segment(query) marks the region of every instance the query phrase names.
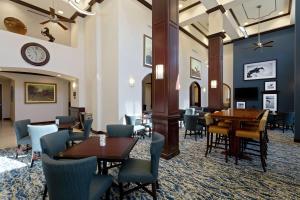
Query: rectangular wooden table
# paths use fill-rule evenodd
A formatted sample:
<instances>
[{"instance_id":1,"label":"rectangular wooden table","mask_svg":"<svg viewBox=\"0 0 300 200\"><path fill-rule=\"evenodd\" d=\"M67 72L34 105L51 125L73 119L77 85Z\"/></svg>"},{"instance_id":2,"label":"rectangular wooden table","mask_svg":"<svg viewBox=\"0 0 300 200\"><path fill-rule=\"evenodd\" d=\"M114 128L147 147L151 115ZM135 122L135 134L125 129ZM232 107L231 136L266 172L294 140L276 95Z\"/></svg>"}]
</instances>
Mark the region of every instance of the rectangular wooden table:
<instances>
[{"instance_id":1,"label":"rectangular wooden table","mask_svg":"<svg viewBox=\"0 0 300 200\"><path fill-rule=\"evenodd\" d=\"M122 162L128 158L131 151L137 142L139 138L121 137L106 137L106 146L100 146L99 137L93 136L82 142L58 154L55 158L62 159L79 159L94 156L98 157L97 158L99 170L102 169L102 174L107 174L107 162ZM101 168L101 161L103 165Z\"/></svg>"},{"instance_id":2,"label":"rectangular wooden table","mask_svg":"<svg viewBox=\"0 0 300 200\"><path fill-rule=\"evenodd\" d=\"M230 137L230 144L231 142L230 149L230 153L231 155L235 155L239 150L239 141L237 137L235 137L235 132L239 127L240 129L240 123L243 121L256 121L263 115L264 111L265 110L249 109L229 109L223 111L212 113L212 118L215 119L230 120L232 123L231 129L232 137Z\"/></svg>"}]
</instances>

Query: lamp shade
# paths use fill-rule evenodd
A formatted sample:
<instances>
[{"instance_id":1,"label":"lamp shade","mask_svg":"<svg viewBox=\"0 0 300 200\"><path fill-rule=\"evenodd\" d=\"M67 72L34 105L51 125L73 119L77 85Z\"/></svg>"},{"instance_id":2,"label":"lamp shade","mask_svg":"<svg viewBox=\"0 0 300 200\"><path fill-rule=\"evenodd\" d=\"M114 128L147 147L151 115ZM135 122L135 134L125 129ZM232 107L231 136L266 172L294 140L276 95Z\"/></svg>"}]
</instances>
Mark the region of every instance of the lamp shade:
<instances>
[{"instance_id":1,"label":"lamp shade","mask_svg":"<svg viewBox=\"0 0 300 200\"><path fill-rule=\"evenodd\" d=\"M163 79L164 77L164 65L163 64L159 64L157 65L156 66L156 77L154 78L159 79Z\"/></svg>"}]
</instances>

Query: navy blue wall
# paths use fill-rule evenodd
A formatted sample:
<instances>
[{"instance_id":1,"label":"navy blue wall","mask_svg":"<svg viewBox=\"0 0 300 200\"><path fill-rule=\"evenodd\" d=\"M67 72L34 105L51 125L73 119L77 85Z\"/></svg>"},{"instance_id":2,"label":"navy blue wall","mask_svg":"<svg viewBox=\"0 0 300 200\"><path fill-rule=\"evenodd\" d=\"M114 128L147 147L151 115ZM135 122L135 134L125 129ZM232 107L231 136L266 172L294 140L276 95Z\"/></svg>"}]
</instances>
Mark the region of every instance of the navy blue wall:
<instances>
[{"instance_id":1,"label":"navy blue wall","mask_svg":"<svg viewBox=\"0 0 300 200\"><path fill-rule=\"evenodd\" d=\"M294 111L294 52L295 30L293 26L289 28L262 35L262 41L264 42L272 40L274 41L273 48L267 48L259 49L255 51L251 48L249 48L252 44L257 42L257 37L253 37L235 42L234 45L234 63L233 86L234 88L249 87L259 87L259 96L257 101L246 101L246 108L262 108L262 93L264 90L264 82L269 81L277 80L277 90L279 91L278 98L278 111L287 112ZM277 79L272 79L258 80L244 81L244 64L251 63L273 60L276 59L277 61Z\"/></svg>"},{"instance_id":2,"label":"navy blue wall","mask_svg":"<svg viewBox=\"0 0 300 200\"><path fill-rule=\"evenodd\" d=\"M296 17L295 30L296 28L295 39L296 40L295 45L296 50L295 53L296 57L295 62L295 109L296 121L295 126L296 124L295 131L295 141L300 142L300 1L298 0L299 1L295 1L296 7Z\"/></svg>"}]
</instances>

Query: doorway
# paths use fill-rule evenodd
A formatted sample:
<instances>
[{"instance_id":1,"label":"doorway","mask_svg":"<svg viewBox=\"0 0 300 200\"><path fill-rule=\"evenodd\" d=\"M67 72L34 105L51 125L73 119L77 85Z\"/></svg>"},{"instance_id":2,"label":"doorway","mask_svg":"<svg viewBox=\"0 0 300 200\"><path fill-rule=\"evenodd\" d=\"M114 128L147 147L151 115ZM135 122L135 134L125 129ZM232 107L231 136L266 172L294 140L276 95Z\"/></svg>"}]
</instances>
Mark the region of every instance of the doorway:
<instances>
[{"instance_id":1,"label":"doorway","mask_svg":"<svg viewBox=\"0 0 300 200\"><path fill-rule=\"evenodd\" d=\"M143 113L146 112L152 111L152 73L146 75L142 81L142 109Z\"/></svg>"},{"instance_id":2,"label":"doorway","mask_svg":"<svg viewBox=\"0 0 300 200\"><path fill-rule=\"evenodd\" d=\"M201 107L201 89L200 85L196 82L193 82L190 86L190 104L191 108L192 106Z\"/></svg>"}]
</instances>

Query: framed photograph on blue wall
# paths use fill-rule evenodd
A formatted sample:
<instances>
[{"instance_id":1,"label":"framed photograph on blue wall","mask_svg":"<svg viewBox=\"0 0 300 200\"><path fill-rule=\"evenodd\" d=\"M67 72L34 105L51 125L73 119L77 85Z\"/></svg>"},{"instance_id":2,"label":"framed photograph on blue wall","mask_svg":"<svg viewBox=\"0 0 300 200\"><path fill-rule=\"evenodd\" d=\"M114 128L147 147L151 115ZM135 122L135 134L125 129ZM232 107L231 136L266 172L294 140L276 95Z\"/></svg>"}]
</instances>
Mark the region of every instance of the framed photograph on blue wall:
<instances>
[{"instance_id":1,"label":"framed photograph on blue wall","mask_svg":"<svg viewBox=\"0 0 300 200\"><path fill-rule=\"evenodd\" d=\"M269 79L276 78L276 66L277 62L276 60L272 60L270 61L258 62L256 63L244 64L244 80L252 80L265 79Z\"/></svg>"},{"instance_id":2,"label":"framed photograph on blue wall","mask_svg":"<svg viewBox=\"0 0 300 200\"><path fill-rule=\"evenodd\" d=\"M270 82L265 82L265 91L276 91L276 81L268 81Z\"/></svg>"}]
</instances>

